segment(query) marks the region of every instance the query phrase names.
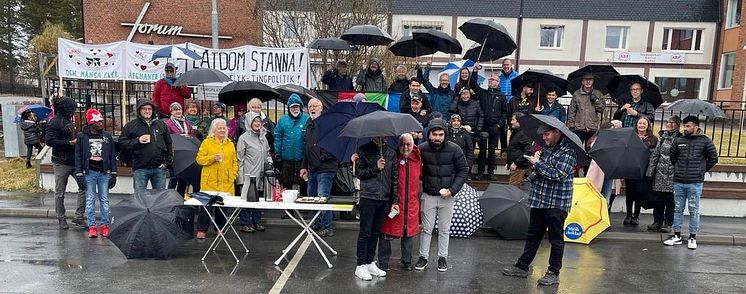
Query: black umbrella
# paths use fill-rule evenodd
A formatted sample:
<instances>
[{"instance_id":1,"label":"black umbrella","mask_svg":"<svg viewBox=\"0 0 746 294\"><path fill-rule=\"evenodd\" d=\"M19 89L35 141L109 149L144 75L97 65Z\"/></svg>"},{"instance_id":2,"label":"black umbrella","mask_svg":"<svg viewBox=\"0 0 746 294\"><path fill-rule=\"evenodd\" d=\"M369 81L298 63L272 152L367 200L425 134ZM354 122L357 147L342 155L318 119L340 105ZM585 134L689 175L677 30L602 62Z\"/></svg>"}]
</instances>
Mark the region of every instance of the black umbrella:
<instances>
[{"instance_id":1,"label":"black umbrella","mask_svg":"<svg viewBox=\"0 0 746 294\"><path fill-rule=\"evenodd\" d=\"M510 185L494 184L490 184L480 197L479 201L485 221L485 225L495 230L501 238L511 240L522 239L526 239L529 225L530 215L530 209L528 205L528 196L526 192L517 187Z\"/></svg>"},{"instance_id":2,"label":"black umbrella","mask_svg":"<svg viewBox=\"0 0 746 294\"><path fill-rule=\"evenodd\" d=\"M483 48L489 48L506 52L510 55L517 49L516 43L505 27L493 21L479 18L475 18L468 21L461 25L459 28L467 38L483 45Z\"/></svg>"},{"instance_id":3,"label":"black umbrella","mask_svg":"<svg viewBox=\"0 0 746 294\"><path fill-rule=\"evenodd\" d=\"M422 132L422 125L412 116L408 114L397 113L385 111L376 111L353 119L349 121L339 134L340 137L367 138L397 136L405 133L416 132Z\"/></svg>"},{"instance_id":4,"label":"black umbrella","mask_svg":"<svg viewBox=\"0 0 746 294\"><path fill-rule=\"evenodd\" d=\"M604 173L606 178L617 179L642 179L648 166L650 152L646 145L639 138L635 132L634 128L620 128L618 129L607 129L599 130L597 139L589 152L589 156L597 163Z\"/></svg>"},{"instance_id":5,"label":"black umbrella","mask_svg":"<svg viewBox=\"0 0 746 294\"><path fill-rule=\"evenodd\" d=\"M304 105L308 105L309 99L315 98L321 100L317 94L313 91L305 88L301 86L293 84L286 84L284 85L278 86L274 88L279 94L278 100L283 103L286 103L288 98L292 94L296 94L300 96L302 101L303 101Z\"/></svg>"},{"instance_id":6,"label":"black umbrella","mask_svg":"<svg viewBox=\"0 0 746 294\"><path fill-rule=\"evenodd\" d=\"M593 75L594 80L593 83L593 88L598 90L605 94L609 94L608 85L614 77L620 74L615 70L613 66L607 65L588 65L569 74L568 77L569 84L567 90L571 94L582 87L582 80L584 76L588 74Z\"/></svg>"},{"instance_id":7,"label":"black umbrella","mask_svg":"<svg viewBox=\"0 0 746 294\"><path fill-rule=\"evenodd\" d=\"M265 84L255 81L235 81L228 84L222 88L218 95L218 100L228 105L236 105L248 102L252 98L257 97L263 102L264 102L279 98L280 94L276 90Z\"/></svg>"},{"instance_id":8,"label":"black umbrella","mask_svg":"<svg viewBox=\"0 0 746 294\"><path fill-rule=\"evenodd\" d=\"M461 54L463 49L459 41L451 36L441 31L434 29L430 29L426 30L417 30L412 33L413 38L419 42L427 47L444 53L451 54Z\"/></svg>"},{"instance_id":9,"label":"black umbrella","mask_svg":"<svg viewBox=\"0 0 746 294\"><path fill-rule=\"evenodd\" d=\"M340 36L340 39L345 40L353 44L357 45L370 46L387 45L393 41L393 38L387 33L383 31L378 27L373 25L358 25L350 28Z\"/></svg>"},{"instance_id":10,"label":"black umbrella","mask_svg":"<svg viewBox=\"0 0 746 294\"><path fill-rule=\"evenodd\" d=\"M681 99L672 103L666 107L666 111L678 112L695 115L703 115L708 117L719 118L724 118L725 116L724 111L715 105L709 102L696 99Z\"/></svg>"},{"instance_id":11,"label":"black umbrella","mask_svg":"<svg viewBox=\"0 0 746 294\"><path fill-rule=\"evenodd\" d=\"M312 42L306 47L310 49L329 50L350 51L358 50L354 46L347 41L341 39L339 38L332 37L326 38L317 39Z\"/></svg>"},{"instance_id":12,"label":"black umbrella","mask_svg":"<svg viewBox=\"0 0 746 294\"><path fill-rule=\"evenodd\" d=\"M405 36L400 39L391 45L388 49L390 51L396 56L407 57L416 57L433 54L437 51L433 49L429 48L411 36Z\"/></svg>"},{"instance_id":13,"label":"black umbrella","mask_svg":"<svg viewBox=\"0 0 746 294\"><path fill-rule=\"evenodd\" d=\"M643 89L642 98L652 104L654 108L658 108L663 102L659 87L654 83L638 75L619 75L612 79L613 80L609 83L608 90L612 97L618 105L622 105L631 98L630 91L630 86L635 83L639 83Z\"/></svg>"},{"instance_id":14,"label":"black umbrella","mask_svg":"<svg viewBox=\"0 0 746 294\"><path fill-rule=\"evenodd\" d=\"M584 145L578 136L571 131L565 124L553 116L535 114L531 114L517 119L525 134L532 138L534 142L542 147L546 146L541 134L537 132L541 125L546 125L560 130L560 131L566 138L570 140L570 144L576 154L577 163L581 165L585 165L590 162L590 161L586 153Z\"/></svg>"},{"instance_id":15,"label":"black umbrella","mask_svg":"<svg viewBox=\"0 0 746 294\"><path fill-rule=\"evenodd\" d=\"M500 59L501 58L509 55L513 52L510 52L498 49L488 48L483 48L483 46L478 43L474 43L466 52L463 57L463 59L468 59L473 61L486 62Z\"/></svg>"},{"instance_id":16,"label":"black umbrella","mask_svg":"<svg viewBox=\"0 0 746 294\"><path fill-rule=\"evenodd\" d=\"M128 259L137 258L168 258L174 250L185 242L193 238L193 209L183 205L184 199L174 190L143 190L111 207L112 219L109 238Z\"/></svg>"},{"instance_id":17,"label":"black umbrella","mask_svg":"<svg viewBox=\"0 0 746 294\"><path fill-rule=\"evenodd\" d=\"M196 156L201 142L197 139L191 136L171 135L173 149L174 153L173 166L173 171L177 178L185 181L189 184L193 186L195 191L199 191L201 172L201 167L196 162Z\"/></svg>"},{"instance_id":18,"label":"black umbrella","mask_svg":"<svg viewBox=\"0 0 746 294\"><path fill-rule=\"evenodd\" d=\"M174 83L175 86L190 85L198 85L207 83L224 82L229 82L232 80L228 76L221 72L220 71L208 68L200 68L198 69L191 70L182 74Z\"/></svg>"},{"instance_id":19,"label":"black umbrella","mask_svg":"<svg viewBox=\"0 0 746 294\"><path fill-rule=\"evenodd\" d=\"M519 96L525 84L532 83L537 94L537 99L544 96L548 88L556 88L558 97L565 96L568 82L564 79L547 70L540 70L530 69L511 80L511 89L513 89L514 95Z\"/></svg>"}]
</instances>

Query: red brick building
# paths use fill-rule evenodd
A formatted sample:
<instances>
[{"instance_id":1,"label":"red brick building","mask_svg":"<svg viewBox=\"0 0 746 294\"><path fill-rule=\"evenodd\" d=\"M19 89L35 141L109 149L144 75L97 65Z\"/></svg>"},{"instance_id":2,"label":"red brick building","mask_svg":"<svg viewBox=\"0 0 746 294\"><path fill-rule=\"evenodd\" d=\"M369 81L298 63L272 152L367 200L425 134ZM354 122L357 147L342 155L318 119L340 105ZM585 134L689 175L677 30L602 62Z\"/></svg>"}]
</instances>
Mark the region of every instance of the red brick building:
<instances>
[{"instance_id":1,"label":"red brick building","mask_svg":"<svg viewBox=\"0 0 746 294\"><path fill-rule=\"evenodd\" d=\"M96 44L127 40L132 33L131 41L139 43L167 44L187 42L191 42L204 46L211 46L211 0L123 0L115 1L83 0L83 16L84 38L85 42ZM246 0L219 0L218 5L219 29L219 47L227 48L250 44L258 44L261 33L256 11L256 1ZM137 20L142 13L142 19Z\"/></svg>"},{"instance_id":2,"label":"red brick building","mask_svg":"<svg viewBox=\"0 0 746 294\"><path fill-rule=\"evenodd\" d=\"M715 101L729 101L724 106L737 109L742 108L746 101L744 93L746 90L745 86L746 80L746 53L744 45L746 42L746 29L741 27L742 19L741 15L742 7L746 4L746 0L721 0L721 15L720 34L718 42L719 54L716 67L716 77L714 81L713 96Z\"/></svg>"}]
</instances>

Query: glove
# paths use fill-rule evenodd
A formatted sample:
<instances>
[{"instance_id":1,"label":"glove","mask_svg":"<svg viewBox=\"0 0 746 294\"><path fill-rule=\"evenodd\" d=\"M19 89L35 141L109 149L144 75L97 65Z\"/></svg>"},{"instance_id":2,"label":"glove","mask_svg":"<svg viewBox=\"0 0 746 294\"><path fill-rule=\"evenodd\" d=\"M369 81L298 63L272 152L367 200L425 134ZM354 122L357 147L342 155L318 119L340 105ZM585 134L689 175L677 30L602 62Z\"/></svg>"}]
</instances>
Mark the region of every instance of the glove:
<instances>
[{"instance_id":1,"label":"glove","mask_svg":"<svg viewBox=\"0 0 746 294\"><path fill-rule=\"evenodd\" d=\"M461 126L468 132L471 132L472 130L471 126L467 125L463 125L465 126Z\"/></svg>"},{"instance_id":2,"label":"glove","mask_svg":"<svg viewBox=\"0 0 746 294\"><path fill-rule=\"evenodd\" d=\"M108 183L108 189L113 189L115 187L117 180L117 174L113 173L110 175L110 179Z\"/></svg>"},{"instance_id":3,"label":"glove","mask_svg":"<svg viewBox=\"0 0 746 294\"><path fill-rule=\"evenodd\" d=\"M598 98L597 98L592 92L589 96L590 101L593 103L595 103L596 102Z\"/></svg>"},{"instance_id":4,"label":"glove","mask_svg":"<svg viewBox=\"0 0 746 294\"><path fill-rule=\"evenodd\" d=\"M81 190L86 190L86 183L83 174L76 174L75 177L76 182Z\"/></svg>"}]
</instances>

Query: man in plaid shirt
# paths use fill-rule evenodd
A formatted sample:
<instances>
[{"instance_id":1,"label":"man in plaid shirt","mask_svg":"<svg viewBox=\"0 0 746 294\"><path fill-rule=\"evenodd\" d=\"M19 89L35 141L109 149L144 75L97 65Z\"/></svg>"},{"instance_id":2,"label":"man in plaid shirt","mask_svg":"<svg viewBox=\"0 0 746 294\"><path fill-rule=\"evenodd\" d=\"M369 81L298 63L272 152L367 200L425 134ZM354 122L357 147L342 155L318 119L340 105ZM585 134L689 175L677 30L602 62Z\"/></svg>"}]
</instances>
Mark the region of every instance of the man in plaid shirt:
<instances>
[{"instance_id":1,"label":"man in plaid shirt","mask_svg":"<svg viewBox=\"0 0 746 294\"><path fill-rule=\"evenodd\" d=\"M529 266L532 262L542 241L544 234L547 230L551 249L549 260L549 268L545 275L538 281L539 285L548 286L559 283L559 276L564 248L563 229L565 220L570 210L573 190L573 167L576 163L576 155L574 150L570 147L572 143L559 130L543 124L538 130L547 146L542 151L538 151L532 156L527 158L533 165L533 171L527 180L532 184L529 197L530 215L530 222L523 254L514 266L503 270L503 275L527 278Z\"/></svg>"}]
</instances>

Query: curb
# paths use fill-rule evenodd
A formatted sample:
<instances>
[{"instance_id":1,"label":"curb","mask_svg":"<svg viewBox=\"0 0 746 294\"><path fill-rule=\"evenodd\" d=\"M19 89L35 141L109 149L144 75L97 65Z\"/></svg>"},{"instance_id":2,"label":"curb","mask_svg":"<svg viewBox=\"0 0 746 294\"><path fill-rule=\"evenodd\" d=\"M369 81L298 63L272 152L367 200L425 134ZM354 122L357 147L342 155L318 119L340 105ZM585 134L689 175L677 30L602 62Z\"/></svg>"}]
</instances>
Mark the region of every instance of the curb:
<instances>
[{"instance_id":1,"label":"curb","mask_svg":"<svg viewBox=\"0 0 746 294\"><path fill-rule=\"evenodd\" d=\"M646 241L663 242L670 234L637 233L621 232L606 232L595 238L598 240L623 241ZM54 209L38 208L0 208L0 217L48 218L55 219L56 215ZM699 244L718 245L746 246L746 235L700 235L696 237ZM266 218L262 221L267 225L285 227L298 227L292 220L275 218ZM347 230L357 230L359 226L357 222L345 221L337 221L334 225L336 229ZM475 237L482 237L493 238L497 236L492 230L485 228L481 228L475 233ZM69 212L65 213L68 218L74 218L74 212Z\"/></svg>"}]
</instances>

